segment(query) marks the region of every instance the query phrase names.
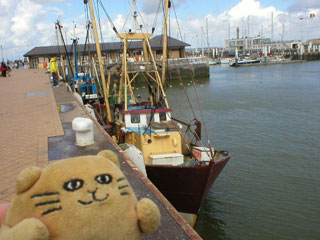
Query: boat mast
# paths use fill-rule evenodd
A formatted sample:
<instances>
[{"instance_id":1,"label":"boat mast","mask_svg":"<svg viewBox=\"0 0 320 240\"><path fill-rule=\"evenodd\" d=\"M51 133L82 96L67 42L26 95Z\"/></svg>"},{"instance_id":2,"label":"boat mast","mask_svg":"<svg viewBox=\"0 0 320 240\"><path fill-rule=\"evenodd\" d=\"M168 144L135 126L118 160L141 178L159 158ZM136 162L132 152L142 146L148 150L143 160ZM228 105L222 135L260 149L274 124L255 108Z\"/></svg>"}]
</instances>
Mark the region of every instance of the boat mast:
<instances>
[{"instance_id":1,"label":"boat mast","mask_svg":"<svg viewBox=\"0 0 320 240\"><path fill-rule=\"evenodd\" d=\"M167 53L167 23L168 13L169 3L170 5L169 0L165 0L165 11L164 26L163 43L163 51L162 68L162 85L164 86L166 79L166 71Z\"/></svg>"},{"instance_id":2,"label":"boat mast","mask_svg":"<svg viewBox=\"0 0 320 240\"><path fill-rule=\"evenodd\" d=\"M161 77L160 77L154 55L153 55L149 39L152 37L153 33L142 33L142 26L140 26L141 33L138 33L129 29L129 32L121 33L116 32L117 35L123 42L122 69L121 68L120 84L118 98L119 103L123 97L124 99L124 111L128 110L128 96L127 90L132 91L131 83L135 78L140 73L136 71L132 79L129 74L133 73L134 71L128 68L127 64L128 64L127 58L128 48L128 41L142 41L145 61L149 61L151 57L151 63L153 66L152 70L149 69L149 65L147 63L145 74L151 79L156 82L158 88L159 86L159 91L157 91L157 101L159 101L162 95L166 107L169 108L169 107L163 86ZM136 18L137 16L136 11L134 11L134 25L136 25ZM134 0L133 1L134 10L136 10L136 1ZM152 73L156 74L153 76L150 74ZM150 100L152 103L152 99L150 96ZM168 0L166 0L167 4L168 7Z\"/></svg>"},{"instance_id":3,"label":"boat mast","mask_svg":"<svg viewBox=\"0 0 320 240\"><path fill-rule=\"evenodd\" d=\"M137 9L136 4L136 0L133 0L134 13L133 16L133 25L134 33L136 33L137 29L137 15L138 17L137 12L136 7Z\"/></svg>"},{"instance_id":4,"label":"boat mast","mask_svg":"<svg viewBox=\"0 0 320 240\"><path fill-rule=\"evenodd\" d=\"M101 50L100 47L99 40L95 18L92 0L89 0L90 11L92 24L93 28L95 41L96 45L96 50L98 58L99 67L101 76L102 86L103 84L103 89L105 104L107 115L107 120L112 123L112 119L110 111L108 96L109 94L107 90L106 83L105 75L104 74L104 70L102 62ZM84 0L85 5L86 4L88 0Z\"/></svg>"},{"instance_id":5,"label":"boat mast","mask_svg":"<svg viewBox=\"0 0 320 240\"><path fill-rule=\"evenodd\" d=\"M4 62L3 51L2 44L1 46L1 50L2 62Z\"/></svg>"}]
</instances>

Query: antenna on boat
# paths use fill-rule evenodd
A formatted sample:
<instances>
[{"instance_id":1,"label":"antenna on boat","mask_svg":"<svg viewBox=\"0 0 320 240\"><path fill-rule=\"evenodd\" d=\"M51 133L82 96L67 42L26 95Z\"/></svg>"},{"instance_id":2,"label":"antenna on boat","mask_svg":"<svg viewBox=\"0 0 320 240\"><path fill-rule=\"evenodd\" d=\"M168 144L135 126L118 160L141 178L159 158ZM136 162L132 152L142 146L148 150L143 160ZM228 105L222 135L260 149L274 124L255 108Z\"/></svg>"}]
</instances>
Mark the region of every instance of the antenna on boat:
<instances>
[{"instance_id":1,"label":"antenna on boat","mask_svg":"<svg viewBox=\"0 0 320 240\"><path fill-rule=\"evenodd\" d=\"M136 0L133 0L133 7L134 11L133 16L133 28L135 33L137 29L137 15L138 17L137 12L136 7L137 9L136 4Z\"/></svg>"}]
</instances>

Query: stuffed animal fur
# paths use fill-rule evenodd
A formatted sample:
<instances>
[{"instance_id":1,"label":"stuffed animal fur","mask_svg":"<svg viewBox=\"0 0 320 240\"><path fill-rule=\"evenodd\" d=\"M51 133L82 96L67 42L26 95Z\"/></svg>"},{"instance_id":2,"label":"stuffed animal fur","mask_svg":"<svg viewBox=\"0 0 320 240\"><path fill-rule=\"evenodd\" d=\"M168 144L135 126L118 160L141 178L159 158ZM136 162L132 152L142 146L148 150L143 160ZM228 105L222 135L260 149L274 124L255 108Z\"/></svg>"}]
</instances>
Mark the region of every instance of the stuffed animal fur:
<instances>
[{"instance_id":1,"label":"stuffed animal fur","mask_svg":"<svg viewBox=\"0 0 320 240\"><path fill-rule=\"evenodd\" d=\"M9 207L0 230L0 240L30 240L45 240L49 239L60 240L95 240L118 239L140 239L142 233L151 233L160 225L160 215L158 207L150 199L144 198L138 202L133 191L124 175L119 168L118 157L111 151L101 151L97 156L89 156L77 157L58 161L42 170L37 167L30 167L22 171L18 177L16 185L16 194Z\"/></svg>"}]
</instances>

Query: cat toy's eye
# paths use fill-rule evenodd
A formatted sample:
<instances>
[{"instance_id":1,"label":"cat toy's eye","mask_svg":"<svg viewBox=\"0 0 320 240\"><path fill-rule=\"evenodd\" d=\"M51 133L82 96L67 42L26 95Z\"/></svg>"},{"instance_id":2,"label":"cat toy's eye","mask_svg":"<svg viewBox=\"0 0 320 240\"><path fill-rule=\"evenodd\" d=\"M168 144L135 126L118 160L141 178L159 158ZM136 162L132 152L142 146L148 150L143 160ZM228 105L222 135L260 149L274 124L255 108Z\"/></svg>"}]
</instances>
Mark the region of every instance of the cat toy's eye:
<instances>
[{"instance_id":1,"label":"cat toy's eye","mask_svg":"<svg viewBox=\"0 0 320 240\"><path fill-rule=\"evenodd\" d=\"M98 183L103 184L109 184L112 180L112 176L108 174L102 174L97 176L96 175L95 179Z\"/></svg>"},{"instance_id":2,"label":"cat toy's eye","mask_svg":"<svg viewBox=\"0 0 320 240\"><path fill-rule=\"evenodd\" d=\"M77 190L81 188L83 185L83 180L79 179L73 179L64 183L63 188L67 191L72 191L72 192Z\"/></svg>"}]
</instances>

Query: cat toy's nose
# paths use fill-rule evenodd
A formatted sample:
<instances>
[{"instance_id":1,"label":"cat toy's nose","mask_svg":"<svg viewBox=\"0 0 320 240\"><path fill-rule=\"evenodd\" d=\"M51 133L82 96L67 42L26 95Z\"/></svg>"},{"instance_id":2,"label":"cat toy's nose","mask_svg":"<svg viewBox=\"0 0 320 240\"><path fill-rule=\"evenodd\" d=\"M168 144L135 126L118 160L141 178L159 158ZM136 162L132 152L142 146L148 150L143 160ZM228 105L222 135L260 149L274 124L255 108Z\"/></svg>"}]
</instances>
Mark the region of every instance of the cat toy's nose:
<instances>
[{"instance_id":1,"label":"cat toy's nose","mask_svg":"<svg viewBox=\"0 0 320 240\"><path fill-rule=\"evenodd\" d=\"M88 193L95 194L98 188L96 188L96 189L92 191L88 190L87 191Z\"/></svg>"}]
</instances>

